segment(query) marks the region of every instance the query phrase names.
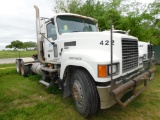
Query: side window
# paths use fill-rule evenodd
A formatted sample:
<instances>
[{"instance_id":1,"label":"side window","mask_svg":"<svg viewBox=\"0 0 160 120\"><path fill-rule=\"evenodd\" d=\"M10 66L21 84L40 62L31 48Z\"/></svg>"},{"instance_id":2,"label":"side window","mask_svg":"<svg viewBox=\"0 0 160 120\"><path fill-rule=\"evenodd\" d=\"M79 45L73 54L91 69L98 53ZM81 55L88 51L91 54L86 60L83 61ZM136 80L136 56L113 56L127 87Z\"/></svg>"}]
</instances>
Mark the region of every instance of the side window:
<instances>
[{"instance_id":1,"label":"side window","mask_svg":"<svg viewBox=\"0 0 160 120\"><path fill-rule=\"evenodd\" d=\"M57 38L56 30L55 25L52 21L51 23L47 24L47 38L52 38L54 40L58 39Z\"/></svg>"}]
</instances>

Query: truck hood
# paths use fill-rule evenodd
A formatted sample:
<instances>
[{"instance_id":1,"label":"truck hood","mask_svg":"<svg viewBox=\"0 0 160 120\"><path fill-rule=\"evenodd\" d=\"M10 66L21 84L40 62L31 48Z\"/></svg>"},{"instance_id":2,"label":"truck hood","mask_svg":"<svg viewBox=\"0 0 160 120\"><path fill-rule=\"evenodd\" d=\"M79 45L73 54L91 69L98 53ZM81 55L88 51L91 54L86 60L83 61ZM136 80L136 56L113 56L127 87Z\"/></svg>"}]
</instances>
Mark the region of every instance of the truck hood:
<instances>
[{"instance_id":1,"label":"truck hood","mask_svg":"<svg viewBox=\"0 0 160 120\"><path fill-rule=\"evenodd\" d=\"M121 74L127 74L128 71L132 72L131 71L138 68L138 50L137 52L138 46L138 41L135 37L127 35L128 34L113 33L113 39L111 43L110 37L110 32L78 32L74 33L65 33L60 36L59 37L61 49L63 49L62 55L63 54L62 60L66 61L69 60L73 60L72 63L76 63L75 60L82 61L85 63L90 63L91 66L97 67L96 65L100 64L105 65L109 65L110 63L111 57L111 44L113 45L113 63L119 63L121 69L124 68L121 71Z\"/></svg>"},{"instance_id":2,"label":"truck hood","mask_svg":"<svg viewBox=\"0 0 160 120\"><path fill-rule=\"evenodd\" d=\"M88 56L93 56L89 58L91 59L95 59L96 61L100 61L106 63L106 62L110 62L110 45L111 43L110 32L106 31L107 32L80 32L68 33L64 33L59 36L59 40L62 40L61 44L61 48L64 48L64 51L66 51L65 48L69 49L67 51L71 49L75 49L71 51L74 51L76 55L76 53L77 51L80 55L80 51L85 51L87 55L88 52ZM122 42L121 44L122 38L138 39L134 37L124 34L117 33L113 33L113 39L112 43L113 47L113 59L114 61L118 61L122 56Z\"/></svg>"}]
</instances>

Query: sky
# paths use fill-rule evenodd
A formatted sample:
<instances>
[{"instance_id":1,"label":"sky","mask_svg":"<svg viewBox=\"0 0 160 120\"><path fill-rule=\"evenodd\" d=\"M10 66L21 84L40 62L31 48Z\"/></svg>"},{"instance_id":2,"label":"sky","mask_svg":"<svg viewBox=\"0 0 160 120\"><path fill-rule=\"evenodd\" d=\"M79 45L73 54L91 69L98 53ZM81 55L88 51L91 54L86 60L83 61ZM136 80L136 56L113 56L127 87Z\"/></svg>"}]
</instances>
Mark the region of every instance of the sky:
<instances>
[{"instance_id":1,"label":"sky","mask_svg":"<svg viewBox=\"0 0 160 120\"><path fill-rule=\"evenodd\" d=\"M0 0L0 50L1 50L5 49L5 46L9 44L13 41L15 40L19 40L23 42L31 41L36 42L36 31L35 14L35 10L33 6L36 5L39 7L40 11L40 16L42 17L46 17L51 18L53 15L54 14L52 8L53 10L54 2L56 0ZM155 0L137 0L138 2L147 3L153 2Z\"/></svg>"}]
</instances>

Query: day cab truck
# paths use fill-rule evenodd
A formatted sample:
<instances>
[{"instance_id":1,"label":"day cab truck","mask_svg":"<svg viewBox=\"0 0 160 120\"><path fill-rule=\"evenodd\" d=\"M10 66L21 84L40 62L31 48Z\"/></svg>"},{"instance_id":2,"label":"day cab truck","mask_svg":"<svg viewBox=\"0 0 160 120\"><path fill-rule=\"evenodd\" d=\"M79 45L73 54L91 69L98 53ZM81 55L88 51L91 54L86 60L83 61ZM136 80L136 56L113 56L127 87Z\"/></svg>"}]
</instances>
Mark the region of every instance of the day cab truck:
<instances>
[{"instance_id":1,"label":"day cab truck","mask_svg":"<svg viewBox=\"0 0 160 120\"><path fill-rule=\"evenodd\" d=\"M126 34L114 33L112 32L112 28L110 32L100 32L98 29L98 23L96 19L76 14L66 13L59 13L55 14L52 18L39 17L39 8L35 6L36 13L37 39L37 48L38 54L33 56L32 58L22 58L16 59L17 72L24 76L34 73L41 75L41 78L39 82L49 87L54 85L58 82L59 88L63 90L63 97L65 98L72 95L76 110L81 114L86 117L93 115L101 108L102 109L110 108L112 106L117 103L124 107L135 98L149 85L152 80L150 78L152 74L157 70L153 67L147 71L143 71L143 67L142 60L139 56L138 38ZM133 93L124 101L120 101L127 92ZM141 84L141 89L139 90L135 89Z\"/></svg>"},{"instance_id":2,"label":"day cab truck","mask_svg":"<svg viewBox=\"0 0 160 120\"><path fill-rule=\"evenodd\" d=\"M151 62L150 61L151 59L154 63L154 56L153 45L148 42L140 41L139 41L138 45L139 43L139 51L142 55L143 53L143 59L144 69L149 69L150 64Z\"/></svg>"}]
</instances>

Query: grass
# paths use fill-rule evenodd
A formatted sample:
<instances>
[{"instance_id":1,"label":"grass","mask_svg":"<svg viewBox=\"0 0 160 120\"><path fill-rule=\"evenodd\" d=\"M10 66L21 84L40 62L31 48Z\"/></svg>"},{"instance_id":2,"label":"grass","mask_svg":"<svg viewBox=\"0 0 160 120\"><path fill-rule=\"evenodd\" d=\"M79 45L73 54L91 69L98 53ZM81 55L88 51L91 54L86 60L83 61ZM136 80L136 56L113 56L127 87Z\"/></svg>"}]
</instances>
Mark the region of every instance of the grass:
<instances>
[{"instance_id":1,"label":"grass","mask_svg":"<svg viewBox=\"0 0 160 120\"><path fill-rule=\"evenodd\" d=\"M36 75L30 76L26 78L19 75L13 67L16 66L13 64L6 65L0 65L0 68L9 68L7 69L0 69L0 120L52 120L56 119L61 120L86 120L75 110L73 102L71 98L63 99L60 91L56 94L52 94L51 91L39 83L40 76ZM160 66L156 66L158 70L155 75L155 78L152 84L140 95L125 108L122 108L117 104L110 108L105 110L101 110L95 115L88 120L160 120L160 85L158 80L160 79Z\"/></svg>"},{"instance_id":2,"label":"grass","mask_svg":"<svg viewBox=\"0 0 160 120\"><path fill-rule=\"evenodd\" d=\"M18 58L19 56L19 51L0 51L0 59L7 58ZM31 57L32 55L37 53L37 51L20 51L20 57Z\"/></svg>"}]
</instances>

